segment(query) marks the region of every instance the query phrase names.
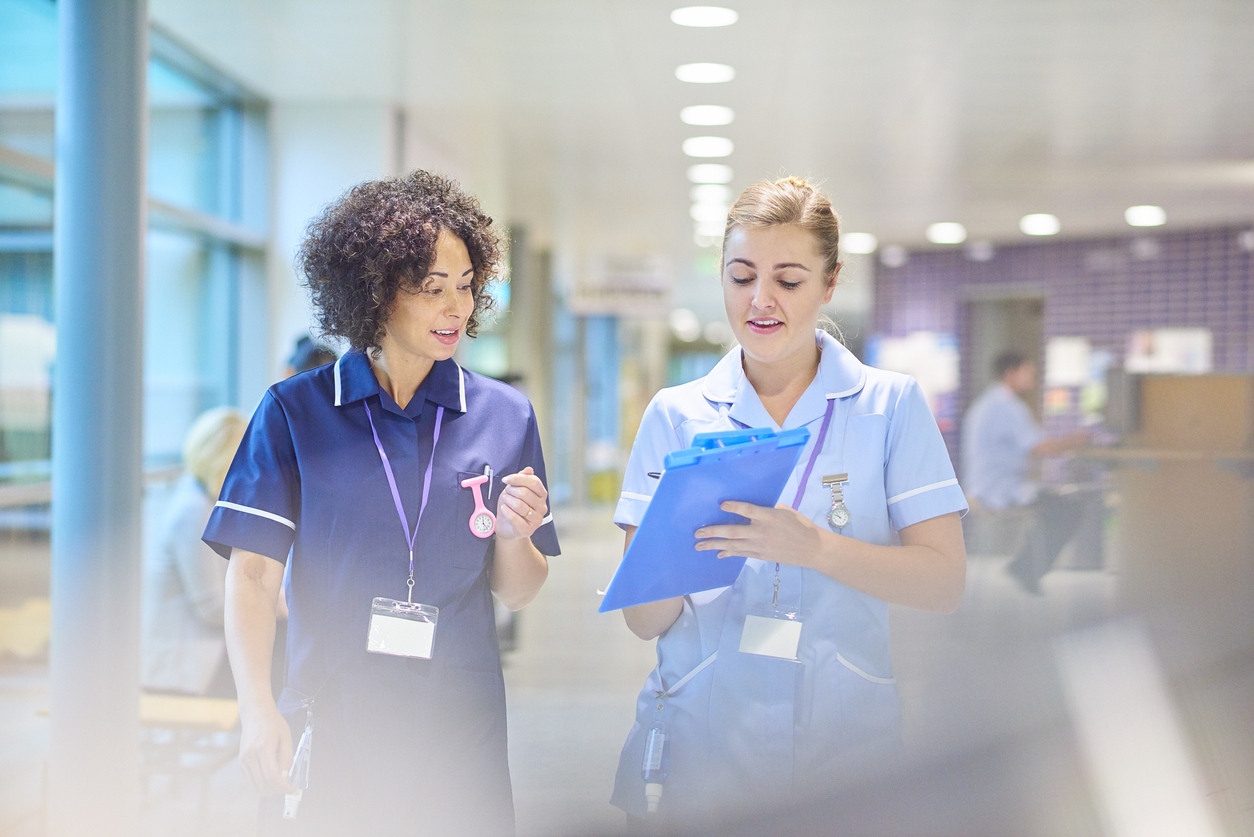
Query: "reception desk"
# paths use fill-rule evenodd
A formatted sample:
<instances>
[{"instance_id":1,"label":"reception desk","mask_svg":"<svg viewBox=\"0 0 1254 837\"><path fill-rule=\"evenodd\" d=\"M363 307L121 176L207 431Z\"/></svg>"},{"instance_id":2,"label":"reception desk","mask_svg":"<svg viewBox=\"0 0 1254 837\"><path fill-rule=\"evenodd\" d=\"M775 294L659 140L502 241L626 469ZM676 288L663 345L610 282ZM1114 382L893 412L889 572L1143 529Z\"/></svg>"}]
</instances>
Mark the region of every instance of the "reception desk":
<instances>
[{"instance_id":1,"label":"reception desk","mask_svg":"<svg viewBox=\"0 0 1254 837\"><path fill-rule=\"evenodd\" d=\"M1112 551L1122 609L1145 617L1165 654L1179 662L1190 659L1196 664L1246 652L1254 646L1254 376L1145 376L1139 383L1139 417L1123 448L1086 450L1079 455L1107 462L1113 469L1117 509Z\"/></svg>"}]
</instances>

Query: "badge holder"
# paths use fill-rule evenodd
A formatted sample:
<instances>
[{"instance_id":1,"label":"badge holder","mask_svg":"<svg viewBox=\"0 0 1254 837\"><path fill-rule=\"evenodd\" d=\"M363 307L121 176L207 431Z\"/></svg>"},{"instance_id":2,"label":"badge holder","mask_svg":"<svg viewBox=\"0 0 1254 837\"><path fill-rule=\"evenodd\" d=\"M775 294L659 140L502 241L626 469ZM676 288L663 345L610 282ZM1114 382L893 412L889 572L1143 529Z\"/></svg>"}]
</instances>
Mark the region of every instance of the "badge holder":
<instances>
[{"instance_id":1,"label":"badge holder","mask_svg":"<svg viewBox=\"0 0 1254 837\"><path fill-rule=\"evenodd\" d=\"M739 648L740 652L775 658L794 662L798 660L797 653L803 625L800 615L800 602L781 603L779 565L777 564L774 578L772 599L771 603L749 609L746 615Z\"/></svg>"},{"instance_id":2,"label":"badge holder","mask_svg":"<svg viewBox=\"0 0 1254 837\"><path fill-rule=\"evenodd\" d=\"M306 700L305 705L307 709L306 726L299 740L288 775L288 780L296 788L294 792L285 795L283 818L291 820L296 818L299 806L303 798L303 793L308 788L313 729L311 700Z\"/></svg>"},{"instance_id":3,"label":"badge holder","mask_svg":"<svg viewBox=\"0 0 1254 837\"><path fill-rule=\"evenodd\" d=\"M439 610L436 606L412 602L405 602L377 596L373 601L368 638L367 650L372 653L423 659L431 659Z\"/></svg>"}]
</instances>

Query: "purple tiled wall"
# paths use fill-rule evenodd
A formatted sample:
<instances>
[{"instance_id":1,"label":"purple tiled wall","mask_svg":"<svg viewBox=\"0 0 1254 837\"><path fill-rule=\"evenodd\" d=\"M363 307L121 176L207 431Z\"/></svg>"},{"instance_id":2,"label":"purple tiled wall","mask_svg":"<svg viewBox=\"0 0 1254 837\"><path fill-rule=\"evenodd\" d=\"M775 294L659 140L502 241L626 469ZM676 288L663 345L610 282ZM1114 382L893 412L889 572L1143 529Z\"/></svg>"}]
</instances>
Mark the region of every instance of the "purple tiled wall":
<instances>
[{"instance_id":1,"label":"purple tiled wall","mask_svg":"<svg viewBox=\"0 0 1254 837\"><path fill-rule=\"evenodd\" d=\"M1110 350L1121 365L1131 331L1163 327L1207 327L1214 334L1214 371L1224 373L1254 373L1254 254L1248 225L1189 231L1145 233L1101 239L1053 241L998 247L991 261L970 261L962 248L913 252L902 267L877 266L870 333L881 336L903 336L919 329L957 334L966 358L964 303L969 299L1000 290L1037 293L1044 297L1044 339L1059 336L1086 336L1094 348ZM1049 431L1067 430L1067 417L1046 420ZM973 396L963 385L958 408L963 409ZM945 433L952 452L956 452L956 430Z\"/></svg>"}]
</instances>

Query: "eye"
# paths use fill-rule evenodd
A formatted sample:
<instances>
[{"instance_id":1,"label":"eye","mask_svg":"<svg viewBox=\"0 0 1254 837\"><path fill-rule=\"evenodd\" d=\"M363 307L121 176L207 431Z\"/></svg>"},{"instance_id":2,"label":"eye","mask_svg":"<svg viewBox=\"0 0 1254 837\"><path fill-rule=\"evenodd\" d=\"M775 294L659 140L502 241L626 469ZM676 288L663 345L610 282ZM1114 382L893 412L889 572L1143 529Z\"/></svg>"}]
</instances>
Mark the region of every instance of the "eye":
<instances>
[{"instance_id":1,"label":"eye","mask_svg":"<svg viewBox=\"0 0 1254 837\"><path fill-rule=\"evenodd\" d=\"M466 283L468 284L458 285L458 291L463 293L472 292L473 288L472 284Z\"/></svg>"},{"instance_id":2,"label":"eye","mask_svg":"<svg viewBox=\"0 0 1254 837\"><path fill-rule=\"evenodd\" d=\"M734 283L738 285L746 285L752 283L756 277L750 276L737 276L733 274L731 278Z\"/></svg>"},{"instance_id":3,"label":"eye","mask_svg":"<svg viewBox=\"0 0 1254 837\"><path fill-rule=\"evenodd\" d=\"M777 280L780 286L787 290L796 290L802 283L799 281L793 281Z\"/></svg>"}]
</instances>

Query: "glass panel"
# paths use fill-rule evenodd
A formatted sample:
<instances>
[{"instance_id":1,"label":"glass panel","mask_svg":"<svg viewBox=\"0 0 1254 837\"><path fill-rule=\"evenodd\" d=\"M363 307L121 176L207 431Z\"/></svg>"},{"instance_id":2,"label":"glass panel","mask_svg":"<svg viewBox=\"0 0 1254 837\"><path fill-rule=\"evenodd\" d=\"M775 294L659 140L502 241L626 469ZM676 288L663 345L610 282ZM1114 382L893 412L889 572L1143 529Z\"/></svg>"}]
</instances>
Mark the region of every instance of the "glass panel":
<instances>
[{"instance_id":1,"label":"glass panel","mask_svg":"<svg viewBox=\"0 0 1254 837\"><path fill-rule=\"evenodd\" d=\"M53 217L53 204L51 194L26 188L0 179L0 231L16 228L37 228L50 229Z\"/></svg>"},{"instance_id":2,"label":"glass panel","mask_svg":"<svg viewBox=\"0 0 1254 837\"><path fill-rule=\"evenodd\" d=\"M145 460L150 464L178 461L185 432L200 411L232 401L228 371L232 361L230 325L235 263L228 248L210 244L194 236L153 229L147 237L148 279L145 298L144 443Z\"/></svg>"},{"instance_id":3,"label":"glass panel","mask_svg":"<svg viewBox=\"0 0 1254 837\"><path fill-rule=\"evenodd\" d=\"M239 140L232 125L238 122L232 110L221 103L212 92L158 61L152 60L149 65L150 122L149 127L149 186L151 195L157 199L210 214L232 216L224 168L227 150Z\"/></svg>"},{"instance_id":4,"label":"glass panel","mask_svg":"<svg viewBox=\"0 0 1254 837\"><path fill-rule=\"evenodd\" d=\"M49 0L0 0L0 144L30 154L49 159L53 157L53 105L55 97L57 72L57 26L55 5Z\"/></svg>"},{"instance_id":5,"label":"glass panel","mask_svg":"<svg viewBox=\"0 0 1254 837\"><path fill-rule=\"evenodd\" d=\"M34 461L45 465L50 456L51 370L55 355L55 331L52 324L52 255L48 236L48 249L41 251L0 250L0 482L12 479L46 478L45 468L30 468ZM0 232L0 248L10 242Z\"/></svg>"}]
</instances>

